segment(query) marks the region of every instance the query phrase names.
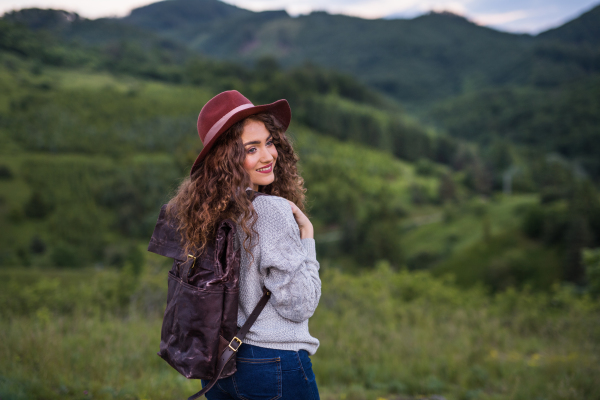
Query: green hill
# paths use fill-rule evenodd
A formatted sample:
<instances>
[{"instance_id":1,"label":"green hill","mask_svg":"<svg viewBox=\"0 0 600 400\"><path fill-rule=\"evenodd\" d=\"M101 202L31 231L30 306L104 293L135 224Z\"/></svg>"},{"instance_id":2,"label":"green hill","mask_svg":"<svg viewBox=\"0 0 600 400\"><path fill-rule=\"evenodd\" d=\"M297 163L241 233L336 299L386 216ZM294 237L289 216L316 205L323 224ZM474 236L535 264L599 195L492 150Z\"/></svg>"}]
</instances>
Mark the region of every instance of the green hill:
<instances>
[{"instance_id":1,"label":"green hill","mask_svg":"<svg viewBox=\"0 0 600 400\"><path fill-rule=\"evenodd\" d=\"M435 199L436 176L424 177L410 173L412 166L395 158L398 154L409 160L435 156L438 140L450 152L458 144L436 136L406 117L398 108L347 77L312 68L287 71L269 70L269 80L261 79L268 65L251 70L196 59L177 70L182 84L149 79L142 73L114 74L112 68L102 67L107 56L88 47L81 47L81 59L66 66L48 55L64 53L66 45L56 38L44 47L48 34L37 33L2 20L2 28L15 40L3 42L0 52L0 138L2 157L0 168L0 217L7 228L1 232L0 264L72 266L95 263L118 266L136 260L135 244L150 234L158 210L188 169L201 147L196 135L194 122L201 105L224 88L237 88L258 103L282 97L288 97L296 115L291 133L295 135L305 177L314 194L310 197L318 234L337 238L323 245L322 253L331 257L350 256L355 266L372 259L387 259L396 265L400 265L403 256L398 247L400 221L410 207L407 203L409 186L414 183L430 189L427 198ZM153 60L144 60L138 64L138 72L165 66L153 64ZM422 151L409 153L402 148L407 143L422 144ZM429 161L431 171L448 169ZM316 107L328 114L314 119ZM344 129L345 120L352 122L352 129ZM28 49L43 49L42 54Z\"/></svg>"},{"instance_id":2,"label":"green hill","mask_svg":"<svg viewBox=\"0 0 600 400\"><path fill-rule=\"evenodd\" d=\"M556 152L576 163L588 174L596 180L600 177L600 106L600 75L586 80L580 80L554 88L543 89L522 87L491 89L461 96L440 103L431 109L430 115L454 137L476 141L486 146L497 140L505 140L534 150L541 154Z\"/></svg>"},{"instance_id":3,"label":"green hill","mask_svg":"<svg viewBox=\"0 0 600 400\"><path fill-rule=\"evenodd\" d=\"M182 0L178 0L177 6L173 6L172 1L163 1L150 4L133 10L125 19L128 23L163 32L176 31L184 31L192 26L199 30L211 24L224 20L230 20L250 15L252 12L222 2L214 1Z\"/></svg>"}]
</instances>

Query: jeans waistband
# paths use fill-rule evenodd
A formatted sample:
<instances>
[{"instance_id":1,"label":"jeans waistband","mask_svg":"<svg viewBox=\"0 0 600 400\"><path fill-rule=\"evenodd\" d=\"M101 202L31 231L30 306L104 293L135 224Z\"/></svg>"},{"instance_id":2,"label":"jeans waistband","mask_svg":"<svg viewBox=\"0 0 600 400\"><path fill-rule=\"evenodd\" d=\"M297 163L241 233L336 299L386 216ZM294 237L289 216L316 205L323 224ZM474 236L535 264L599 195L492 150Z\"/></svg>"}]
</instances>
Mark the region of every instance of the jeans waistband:
<instances>
[{"instance_id":1,"label":"jeans waistband","mask_svg":"<svg viewBox=\"0 0 600 400\"><path fill-rule=\"evenodd\" d=\"M282 370L289 370L301 368L301 364L300 357L308 357L308 352L301 350L298 352L294 351L266 348L244 343L240 347L237 354L237 358L248 359L274 359L279 358L280 360Z\"/></svg>"}]
</instances>

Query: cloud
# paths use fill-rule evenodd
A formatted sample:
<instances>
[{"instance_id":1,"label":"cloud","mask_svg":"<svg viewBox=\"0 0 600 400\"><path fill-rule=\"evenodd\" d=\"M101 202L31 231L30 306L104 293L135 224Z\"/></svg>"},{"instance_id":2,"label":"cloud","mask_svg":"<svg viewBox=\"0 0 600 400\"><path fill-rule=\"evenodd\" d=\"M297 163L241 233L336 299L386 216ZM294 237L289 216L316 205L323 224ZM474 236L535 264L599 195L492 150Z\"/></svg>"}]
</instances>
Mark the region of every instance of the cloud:
<instances>
[{"instance_id":1,"label":"cloud","mask_svg":"<svg viewBox=\"0 0 600 400\"><path fill-rule=\"evenodd\" d=\"M111 0L93 1L71 0L0 0L0 14L10 11L26 8L42 8L46 9L50 8L76 12L81 15L87 18L96 18L110 16L124 16L129 14L130 10L153 2L146 0Z\"/></svg>"},{"instance_id":2,"label":"cloud","mask_svg":"<svg viewBox=\"0 0 600 400\"><path fill-rule=\"evenodd\" d=\"M433 12L451 12L458 15L464 15L468 13L468 9L467 7L468 1L437 1L439 2L421 3L419 7L423 12L435 11Z\"/></svg>"},{"instance_id":3,"label":"cloud","mask_svg":"<svg viewBox=\"0 0 600 400\"><path fill-rule=\"evenodd\" d=\"M471 20L476 23L480 25L487 26L494 26L501 25L513 22L524 19L530 16L530 12L523 10L514 10L516 11L504 12L500 13L482 14L471 16Z\"/></svg>"},{"instance_id":4,"label":"cloud","mask_svg":"<svg viewBox=\"0 0 600 400\"><path fill-rule=\"evenodd\" d=\"M287 0L226 0L227 3L233 4L239 7L250 9L254 11L259 11L279 9L285 9L291 15L307 14L314 10L319 10L326 11L333 14L342 14L358 16L364 18L381 18L392 13L405 9L413 7L419 3L419 0L331 0L327 1L317 0L297 0L293 1Z\"/></svg>"}]
</instances>

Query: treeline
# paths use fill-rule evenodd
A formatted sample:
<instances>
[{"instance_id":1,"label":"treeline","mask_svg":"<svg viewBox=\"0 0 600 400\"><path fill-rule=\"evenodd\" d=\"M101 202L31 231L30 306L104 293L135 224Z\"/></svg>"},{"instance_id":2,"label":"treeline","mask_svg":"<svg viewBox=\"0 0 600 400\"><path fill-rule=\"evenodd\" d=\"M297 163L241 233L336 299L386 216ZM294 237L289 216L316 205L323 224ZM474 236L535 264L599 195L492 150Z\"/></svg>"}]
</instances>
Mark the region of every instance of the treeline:
<instances>
[{"instance_id":1,"label":"treeline","mask_svg":"<svg viewBox=\"0 0 600 400\"><path fill-rule=\"evenodd\" d=\"M600 247L600 198L597 189L591 181L584 178L575 171L566 167L563 159L549 159L544 166L543 179L544 183L541 189L539 204L525 209L523 215L522 230L529 237L540 241L549 248L559 249L562 256L562 279L583 285L588 282L589 277L584 266L583 249Z\"/></svg>"},{"instance_id":2,"label":"treeline","mask_svg":"<svg viewBox=\"0 0 600 400\"><path fill-rule=\"evenodd\" d=\"M600 76L549 89L515 88L494 89L463 96L440 104L432 110L433 117L454 137L477 142L483 147L488 147L495 141L503 141L528 148L541 154L555 152L579 164L590 177L597 181L600 177L600 113Z\"/></svg>"}]
</instances>

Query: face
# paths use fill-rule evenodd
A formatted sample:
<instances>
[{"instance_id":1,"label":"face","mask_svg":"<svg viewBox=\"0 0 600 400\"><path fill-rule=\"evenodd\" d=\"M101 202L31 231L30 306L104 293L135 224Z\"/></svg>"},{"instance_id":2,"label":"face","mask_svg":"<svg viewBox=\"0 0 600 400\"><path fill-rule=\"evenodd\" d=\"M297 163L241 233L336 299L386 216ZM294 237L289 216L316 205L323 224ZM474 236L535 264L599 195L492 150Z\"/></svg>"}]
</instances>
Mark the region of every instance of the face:
<instances>
[{"instance_id":1,"label":"face","mask_svg":"<svg viewBox=\"0 0 600 400\"><path fill-rule=\"evenodd\" d=\"M244 168L248 173L253 185L253 189L257 191L260 184L262 186L270 184L274 181L274 169L278 153L273 142L272 136L265 126L263 122L252 120L248 120L244 126L241 138L245 148L246 155L244 163Z\"/></svg>"}]
</instances>

